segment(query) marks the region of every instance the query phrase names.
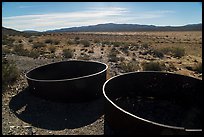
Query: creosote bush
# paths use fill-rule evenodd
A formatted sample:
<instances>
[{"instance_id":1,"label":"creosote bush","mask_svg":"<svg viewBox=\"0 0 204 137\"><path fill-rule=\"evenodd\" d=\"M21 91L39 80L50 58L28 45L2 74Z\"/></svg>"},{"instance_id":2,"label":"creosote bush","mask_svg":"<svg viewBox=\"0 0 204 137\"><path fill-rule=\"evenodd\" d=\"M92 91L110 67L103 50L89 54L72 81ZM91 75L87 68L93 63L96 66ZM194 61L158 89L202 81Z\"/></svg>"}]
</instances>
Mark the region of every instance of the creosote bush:
<instances>
[{"instance_id":1,"label":"creosote bush","mask_svg":"<svg viewBox=\"0 0 204 137\"><path fill-rule=\"evenodd\" d=\"M34 44L33 42L32 48L35 49L47 46L43 43L41 42L35 42Z\"/></svg>"},{"instance_id":2,"label":"creosote bush","mask_svg":"<svg viewBox=\"0 0 204 137\"><path fill-rule=\"evenodd\" d=\"M137 61L133 61L129 62L125 63L127 62L122 62L117 66L125 72L131 72L136 71L140 69L139 64Z\"/></svg>"},{"instance_id":3,"label":"creosote bush","mask_svg":"<svg viewBox=\"0 0 204 137\"><path fill-rule=\"evenodd\" d=\"M173 56L174 57L180 58L185 55L185 49L181 47L165 47L167 48L163 48L159 51L162 52L164 54L168 54Z\"/></svg>"},{"instance_id":4,"label":"creosote bush","mask_svg":"<svg viewBox=\"0 0 204 137\"><path fill-rule=\"evenodd\" d=\"M55 46L51 46L48 48L51 53L55 53L56 49L56 47Z\"/></svg>"},{"instance_id":5,"label":"creosote bush","mask_svg":"<svg viewBox=\"0 0 204 137\"><path fill-rule=\"evenodd\" d=\"M108 55L110 63L111 62L115 62L119 61L119 58L117 57L118 51L117 52L115 48L113 48Z\"/></svg>"},{"instance_id":6,"label":"creosote bush","mask_svg":"<svg viewBox=\"0 0 204 137\"><path fill-rule=\"evenodd\" d=\"M160 63L159 62L155 62L151 61L153 62L143 63L143 70L146 71L162 71L162 67Z\"/></svg>"},{"instance_id":7,"label":"creosote bush","mask_svg":"<svg viewBox=\"0 0 204 137\"><path fill-rule=\"evenodd\" d=\"M66 58L72 58L73 56L73 51L70 49L63 49L63 56Z\"/></svg>"},{"instance_id":8,"label":"creosote bush","mask_svg":"<svg viewBox=\"0 0 204 137\"><path fill-rule=\"evenodd\" d=\"M15 82L19 75L19 71L17 67L16 66L16 65L14 61L8 61L7 59L3 58L2 61L2 91L4 91L8 86L9 85Z\"/></svg>"},{"instance_id":9,"label":"creosote bush","mask_svg":"<svg viewBox=\"0 0 204 137\"><path fill-rule=\"evenodd\" d=\"M85 46L83 47L89 47L90 46L90 42L86 40L82 40L79 42Z\"/></svg>"}]
</instances>

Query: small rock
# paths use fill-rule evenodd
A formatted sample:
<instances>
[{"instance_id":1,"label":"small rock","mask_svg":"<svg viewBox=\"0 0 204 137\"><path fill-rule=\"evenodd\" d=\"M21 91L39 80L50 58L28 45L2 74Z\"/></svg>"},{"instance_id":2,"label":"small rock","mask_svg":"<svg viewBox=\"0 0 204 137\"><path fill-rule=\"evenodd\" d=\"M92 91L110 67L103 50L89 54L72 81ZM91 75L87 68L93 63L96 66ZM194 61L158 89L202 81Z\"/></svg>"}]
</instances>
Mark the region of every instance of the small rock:
<instances>
[{"instance_id":1,"label":"small rock","mask_svg":"<svg viewBox=\"0 0 204 137\"><path fill-rule=\"evenodd\" d=\"M10 126L10 128L15 128L15 126Z\"/></svg>"}]
</instances>

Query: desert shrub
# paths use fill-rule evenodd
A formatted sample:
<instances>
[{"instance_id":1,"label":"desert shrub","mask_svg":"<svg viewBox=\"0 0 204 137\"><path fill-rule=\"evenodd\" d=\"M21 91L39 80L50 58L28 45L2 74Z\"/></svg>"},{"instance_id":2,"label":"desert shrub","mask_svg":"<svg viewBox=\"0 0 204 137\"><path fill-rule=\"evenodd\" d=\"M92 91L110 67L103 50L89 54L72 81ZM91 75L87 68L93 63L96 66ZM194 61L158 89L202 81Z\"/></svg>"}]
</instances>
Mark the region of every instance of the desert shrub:
<instances>
[{"instance_id":1,"label":"desert shrub","mask_svg":"<svg viewBox=\"0 0 204 137\"><path fill-rule=\"evenodd\" d=\"M139 64L137 61L131 61L133 62L124 63L126 62L122 62L117 66L125 72L131 72L136 71L140 69Z\"/></svg>"},{"instance_id":2,"label":"desert shrub","mask_svg":"<svg viewBox=\"0 0 204 137\"><path fill-rule=\"evenodd\" d=\"M128 45L124 45L123 47L122 45L120 49L123 50L121 51L127 54L129 53L129 46Z\"/></svg>"},{"instance_id":3,"label":"desert shrub","mask_svg":"<svg viewBox=\"0 0 204 137\"><path fill-rule=\"evenodd\" d=\"M90 46L90 42L86 40L82 40L79 42L85 46L83 47L89 47Z\"/></svg>"},{"instance_id":4,"label":"desert shrub","mask_svg":"<svg viewBox=\"0 0 204 137\"><path fill-rule=\"evenodd\" d=\"M35 50L31 50L28 56L34 58L34 59L39 57L40 56L40 52L39 54L38 50L34 49Z\"/></svg>"},{"instance_id":5,"label":"desert shrub","mask_svg":"<svg viewBox=\"0 0 204 137\"><path fill-rule=\"evenodd\" d=\"M194 71L195 71L199 73L202 73L202 63L199 63L195 66Z\"/></svg>"},{"instance_id":6,"label":"desert shrub","mask_svg":"<svg viewBox=\"0 0 204 137\"><path fill-rule=\"evenodd\" d=\"M54 43L53 42L53 40L51 39L47 39L46 38L45 43L50 44Z\"/></svg>"},{"instance_id":7,"label":"desert shrub","mask_svg":"<svg viewBox=\"0 0 204 137\"><path fill-rule=\"evenodd\" d=\"M119 61L119 58L117 56L118 52L114 49L116 48L113 48L108 55L110 63L111 62L115 62Z\"/></svg>"},{"instance_id":8,"label":"desert shrub","mask_svg":"<svg viewBox=\"0 0 204 137\"><path fill-rule=\"evenodd\" d=\"M73 51L69 49L63 49L63 56L66 58L72 58L73 56Z\"/></svg>"},{"instance_id":9,"label":"desert shrub","mask_svg":"<svg viewBox=\"0 0 204 137\"><path fill-rule=\"evenodd\" d=\"M154 57L156 57L163 58L164 56L163 52L161 50L157 50L156 49L152 50L152 53Z\"/></svg>"},{"instance_id":10,"label":"desert shrub","mask_svg":"<svg viewBox=\"0 0 204 137\"><path fill-rule=\"evenodd\" d=\"M95 43L100 43L100 40L99 39L95 39L94 42Z\"/></svg>"},{"instance_id":11,"label":"desert shrub","mask_svg":"<svg viewBox=\"0 0 204 137\"><path fill-rule=\"evenodd\" d=\"M176 47L177 48L172 48L173 56L176 57L180 58L185 55L185 49L184 48Z\"/></svg>"},{"instance_id":12,"label":"desert shrub","mask_svg":"<svg viewBox=\"0 0 204 137\"><path fill-rule=\"evenodd\" d=\"M149 48L149 44L145 43L144 43L140 46L146 49Z\"/></svg>"},{"instance_id":13,"label":"desert shrub","mask_svg":"<svg viewBox=\"0 0 204 137\"><path fill-rule=\"evenodd\" d=\"M75 37L75 41L78 41L80 39L77 35L77 37Z\"/></svg>"},{"instance_id":14,"label":"desert shrub","mask_svg":"<svg viewBox=\"0 0 204 137\"><path fill-rule=\"evenodd\" d=\"M13 44L15 40L16 39L8 38L5 34L2 38L2 45L14 46L13 45Z\"/></svg>"},{"instance_id":15,"label":"desert shrub","mask_svg":"<svg viewBox=\"0 0 204 137\"><path fill-rule=\"evenodd\" d=\"M125 59L124 57L120 57L119 59L122 63Z\"/></svg>"},{"instance_id":16,"label":"desert shrub","mask_svg":"<svg viewBox=\"0 0 204 137\"><path fill-rule=\"evenodd\" d=\"M56 45L60 44L60 41L59 40L55 40L54 39L53 44Z\"/></svg>"},{"instance_id":17,"label":"desert shrub","mask_svg":"<svg viewBox=\"0 0 204 137\"><path fill-rule=\"evenodd\" d=\"M172 50L172 48L170 47L166 47L159 50L164 54L169 54Z\"/></svg>"},{"instance_id":18,"label":"desert shrub","mask_svg":"<svg viewBox=\"0 0 204 137\"><path fill-rule=\"evenodd\" d=\"M114 42L112 44L116 47L118 47L123 43L119 42Z\"/></svg>"},{"instance_id":19,"label":"desert shrub","mask_svg":"<svg viewBox=\"0 0 204 137\"><path fill-rule=\"evenodd\" d=\"M17 67L16 66L15 62L13 61L8 61L7 59L3 58L2 59L2 90L3 92L5 88L6 90L6 87L14 82L15 82L19 75L19 71Z\"/></svg>"},{"instance_id":20,"label":"desert shrub","mask_svg":"<svg viewBox=\"0 0 204 137\"><path fill-rule=\"evenodd\" d=\"M16 54L20 56L28 56L29 52L27 49L24 49L22 44L18 44L20 45L15 45L12 53Z\"/></svg>"},{"instance_id":21,"label":"desert shrub","mask_svg":"<svg viewBox=\"0 0 204 137\"><path fill-rule=\"evenodd\" d=\"M33 42L33 39L29 39L28 41L29 43Z\"/></svg>"},{"instance_id":22,"label":"desert shrub","mask_svg":"<svg viewBox=\"0 0 204 137\"><path fill-rule=\"evenodd\" d=\"M163 52L165 54L169 54L173 56L173 57L177 57L180 58L185 55L185 49L180 47L167 47L162 49L161 48L161 52Z\"/></svg>"},{"instance_id":23,"label":"desert shrub","mask_svg":"<svg viewBox=\"0 0 204 137\"><path fill-rule=\"evenodd\" d=\"M23 45L21 44L17 45L15 45L13 49L15 53L16 52L21 52L23 49Z\"/></svg>"},{"instance_id":24,"label":"desert shrub","mask_svg":"<svg viewBox=\"0 0 204 137\"><path fill-rule=\"evenodd\" d=\"M6 47L2 47L2 54L7 54L11 53L11 50L10 49Z\"/></svg>"},{"instance_id":25,"label":"desert shrub","mask_svg":"<svg viewBox=\"0 0 204 137\"><path fill-rule=\"evenodd\" d=\"M111 43L110 41L103 41L102 44L103 46L108 45L112 44Z\"/></svg>"},{"instance_id":26,"label":"desert shrub","mask_svg":"<svg viewBox=\"0 0 204 137\"><path fill-rule=\"evenodd\" d=\"M119 61L119 58L115 56L111 56L110 58L109 56L109 61L111 62L115 62Z\"/></svg>"},{"instance_id":27,"label":"desert shrub","mask_svg":"<svg viewBox=\"0 0 204 137\"><path fill-rule=\"evenodd\" d=\"M74 41L70 40L68 40L67 43L69 45L73 45L74 43Z\"/></svg>"},{"instance_id":28,"label":"desert shrub","mask_svg":"<svg viewBox=\"0 0 204 137\"><path fill-rule=\"evenodd\" d=\"M39 42L35 42L34 44L33 42L32 48L35 49L47 46L43 43Z\"/></svg>"},{"instance_id":29,"label":"desert shrub","mask_svg":"<svg viewBox=\"0 0 204 137\"><path fill-rule=\"evenodd\" d=\"M56 47L52 46L51 46L47 49L52 53L54 53L56 51Z\"/></svg>"},{"instance_id":30,"label":"desert shrub","mask_svg":"<svg viewBox=\"0 0 204 137\"><path fill-rule=\"evenodd\" d=\"M143 66L143 70L146 71L161 71L162 69L162 67L159 62L150 62L148 63L144 63Z\"/></svg>"}]
</instances>

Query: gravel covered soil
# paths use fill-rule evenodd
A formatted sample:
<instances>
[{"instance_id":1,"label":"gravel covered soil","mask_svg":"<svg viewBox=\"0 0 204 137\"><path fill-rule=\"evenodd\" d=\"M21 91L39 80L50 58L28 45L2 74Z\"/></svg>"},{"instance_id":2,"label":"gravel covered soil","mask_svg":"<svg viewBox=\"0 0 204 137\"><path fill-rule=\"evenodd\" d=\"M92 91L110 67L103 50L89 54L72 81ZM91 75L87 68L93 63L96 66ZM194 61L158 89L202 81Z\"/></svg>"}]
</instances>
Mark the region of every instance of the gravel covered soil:
<instances>
[{"instance_id":1,"label":"gravel covered soil","mask_svg":"<svg viewBox=\"0 0 204 137\"><path fill-rule=\"evenodd\" d=\"M16 61L17 66L21 73L17 81L5 91L2 95L2 134L5 135L104 135L104 112L103 97L99 99L90 102L80 103L65 103L53 102L46 100L40 98L35 96L28 92L28 85L25 76L25 72L35 67L49 63L59 61L61 61L56 59L33 59L28 57L24 57L13 55L9 55L6 59L11 59Z\"/></svg>"}]
</instances>

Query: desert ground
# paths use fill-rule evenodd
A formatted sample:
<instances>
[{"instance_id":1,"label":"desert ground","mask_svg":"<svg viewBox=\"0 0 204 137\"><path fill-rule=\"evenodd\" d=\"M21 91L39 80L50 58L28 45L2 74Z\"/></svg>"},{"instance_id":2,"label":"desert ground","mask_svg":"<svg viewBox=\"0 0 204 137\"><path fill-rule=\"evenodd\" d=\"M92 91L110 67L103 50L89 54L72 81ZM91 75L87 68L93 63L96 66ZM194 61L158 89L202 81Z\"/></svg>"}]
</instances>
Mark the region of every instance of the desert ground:
<instances>
[{"instance_id":1,"label":"desert ground","mask_svg":"<svg viewBox=\"0 0 204 137\"><path fill-rule=\"evenodd\" d=\"M202 31L185 31L181 32L173 31L166 31L164 32L90 32L56 33L45 34L33 36L9 35L5 36L6 42L2 46L3 58L9 61L14 61L18 70L19 74L16 81L6 87L2 92L2 131L3 135L54 135L60 134L61 135L95 135L112 134L112 133L104 122L103 102L103 98L92 102L79 104L73 103L67 104L48 101L37 97L35 97L26 92L28 85L25 76L26 72L36 67L50 63L67 60L90 60L102 62L108 64L107 76L107 80L114 76L133 71L161 71L175 73L197 78L202 80Z\"/></svg>"}]
</instances>

